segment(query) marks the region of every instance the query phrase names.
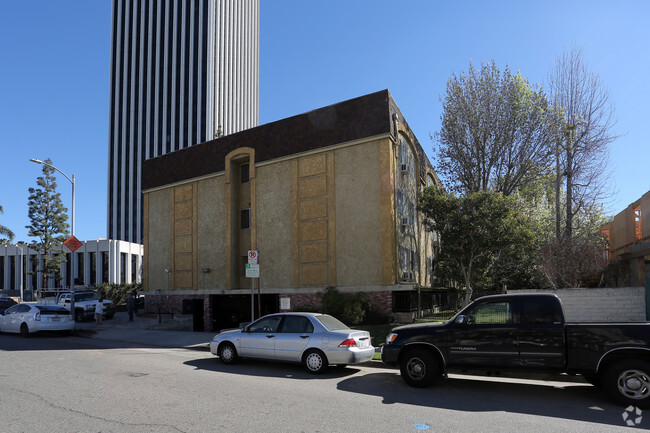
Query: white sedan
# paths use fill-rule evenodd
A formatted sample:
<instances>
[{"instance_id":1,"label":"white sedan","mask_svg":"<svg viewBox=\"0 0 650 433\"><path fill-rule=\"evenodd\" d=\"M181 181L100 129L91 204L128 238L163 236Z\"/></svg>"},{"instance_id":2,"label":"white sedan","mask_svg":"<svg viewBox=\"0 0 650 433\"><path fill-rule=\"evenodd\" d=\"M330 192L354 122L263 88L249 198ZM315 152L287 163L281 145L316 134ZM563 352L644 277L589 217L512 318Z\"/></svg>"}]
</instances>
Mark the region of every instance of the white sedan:
<instances>
[{"instance_id":1,"label":"white sedan","mask_svg":"<svg viewBox=\"0 0 650 433\"><path fill-rule=\"evenodd\" d=\"M0 332L8 332L19 333L26 338L31 333L41 331L70 331L74 329L74 323L69 311L60 306L54 305L46 305L30 303L19 303L9 308L5 311L4 315L0 315Z\"/></svg>"},{"instance_id":2,"label":"white sedan","mask_svg":"<svg viewBox=\"0 0 650 433\"><path fill-rule=\"evenodd\" d=\"M349 364L361 363L371 361L375 351L371 343L370 334L366 331L351 329L334 317L317 313L280 313L264 316L242 329L224 331L215 336L210 344L211 353L218 356L224 364L231 364L239 358L255 358L302 363L310 373L321 373L331 364L342 366Z\"/></svg>"}]
</instances>

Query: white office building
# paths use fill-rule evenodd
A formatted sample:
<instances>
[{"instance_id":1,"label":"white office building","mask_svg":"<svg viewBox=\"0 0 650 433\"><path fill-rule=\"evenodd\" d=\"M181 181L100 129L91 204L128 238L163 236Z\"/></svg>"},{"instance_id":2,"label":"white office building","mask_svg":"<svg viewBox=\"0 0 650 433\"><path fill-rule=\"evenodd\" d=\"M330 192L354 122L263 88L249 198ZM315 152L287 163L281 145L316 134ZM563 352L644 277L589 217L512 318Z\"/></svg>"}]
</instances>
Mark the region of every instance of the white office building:
<instances>
[{"instance_id":1,"label":"white office building","mask_svg":"<svg viewBox=\"0 0 650 433\"><path fill-rule=\"evenodd\" d=\"M62 247L66 253L65 261L61 266L62 280L57 281L53 278L49 278L47 288L59 288L70 287L73 281L72 268L74 260L75 277L80 279L84 286L98 286L103 283L118 284L142 283L142 268L143 246L139 244L122 241L101 239L94 241L84 241L82 246L74 252L70 252L66 247ZM39 268L34 261L42 261L42 256L24 244L0 246L0 295L15 297L20 297L22 291L25 299L32 299L35 291L43 289L43 275L39 272L33 273Z\"/></svg>"},{"instance_id":2,"label":"white office building","mask_svg":"<svg viewBox=\"0 0 650 433\"><path fill-rule=\"evenodd\" d=\"M258 126L259 117L259 0L114 0L112 6L111 65L109 121L108 214L107 218L108 238L143 243L141 173L144 160L159 156L225 135Z\"/></svg>"}]
</instances>

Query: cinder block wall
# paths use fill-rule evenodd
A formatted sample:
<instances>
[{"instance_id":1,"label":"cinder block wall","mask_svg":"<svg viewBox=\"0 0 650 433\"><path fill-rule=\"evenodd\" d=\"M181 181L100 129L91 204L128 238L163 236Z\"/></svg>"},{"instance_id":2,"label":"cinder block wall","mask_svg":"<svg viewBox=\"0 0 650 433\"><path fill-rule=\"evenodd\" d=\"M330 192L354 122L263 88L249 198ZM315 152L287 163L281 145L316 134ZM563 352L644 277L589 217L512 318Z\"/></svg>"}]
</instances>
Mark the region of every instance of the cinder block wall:
<instances>
[{"instance_id":1,"label":"cinder block wall","mask_svg":"<svg viewBox=\"0 0 650 433\"><path fill-rule=\"evenodd\" d=\"M644 287L621 287L619 288L590 288L560 289L555 291L541 290L513 290L508 293L552 293L557 295L562 301L567 321L572 322L646 322L646 292Z\"/></svg>"}]
</instances>

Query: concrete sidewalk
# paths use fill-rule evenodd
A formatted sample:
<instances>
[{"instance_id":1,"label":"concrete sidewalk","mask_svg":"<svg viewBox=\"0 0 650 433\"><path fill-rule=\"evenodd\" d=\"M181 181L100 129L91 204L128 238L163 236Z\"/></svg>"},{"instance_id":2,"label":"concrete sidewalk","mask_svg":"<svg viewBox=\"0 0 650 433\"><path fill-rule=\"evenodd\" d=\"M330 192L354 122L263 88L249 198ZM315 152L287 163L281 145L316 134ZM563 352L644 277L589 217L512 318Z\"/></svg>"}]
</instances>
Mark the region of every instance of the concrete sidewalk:
<instances>
[{"instance_id":1,"label":"concrete sidewalk","mask_svg":"<svg viewBox=\"0 0 650 433\"><path fill-rule=\"evenodd\" d=\"M209 351L209 343L217 332L198 332L155 329L159 327L157 317L144 316L136 316L133 322L128 322L128 312L116 312L113 318L108 320L104 319L99 326L93 321L76 323L75 328L77 335L84 337L163 347L170 348L184 348Z\"/></svg>"}]
</instances>

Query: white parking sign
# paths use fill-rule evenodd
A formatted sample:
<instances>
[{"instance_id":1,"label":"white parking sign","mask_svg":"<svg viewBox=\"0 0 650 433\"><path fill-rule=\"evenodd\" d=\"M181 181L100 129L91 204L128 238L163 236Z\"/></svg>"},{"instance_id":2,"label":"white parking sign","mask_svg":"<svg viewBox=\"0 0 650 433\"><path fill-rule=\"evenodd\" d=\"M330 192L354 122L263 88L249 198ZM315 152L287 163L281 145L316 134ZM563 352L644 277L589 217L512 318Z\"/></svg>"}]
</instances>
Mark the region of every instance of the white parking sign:
<instances>
[{"instance_id":1,"label":"white parking sign","mask_svg":"<svg viewBox=\"0 0 650 433\"><path fill-rule=\"evenodd\" d=\"M249 250L248 253L248 264L258 264L259 252L258 250Z\"/></svg>"}]
</instances>

